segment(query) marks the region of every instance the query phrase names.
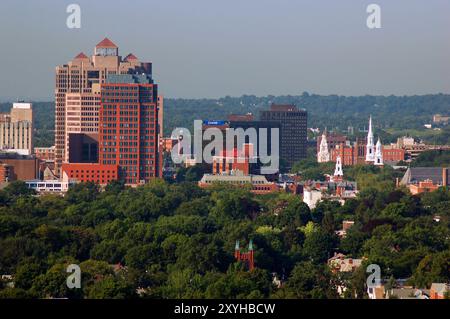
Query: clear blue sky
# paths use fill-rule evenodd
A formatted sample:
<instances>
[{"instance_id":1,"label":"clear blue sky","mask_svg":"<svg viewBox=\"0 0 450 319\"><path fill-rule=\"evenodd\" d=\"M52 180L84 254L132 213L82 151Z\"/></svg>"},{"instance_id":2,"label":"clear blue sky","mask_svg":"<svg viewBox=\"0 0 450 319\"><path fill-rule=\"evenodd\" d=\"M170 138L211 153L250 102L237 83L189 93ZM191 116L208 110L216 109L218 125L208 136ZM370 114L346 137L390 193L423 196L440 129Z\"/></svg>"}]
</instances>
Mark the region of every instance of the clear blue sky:
<instances>
[{"instance_id":1,"label":"clear blue sky","mask_svg":"<svg viewBox=\"0 0 450 319\"><path fill-rule=\"evenodd\" d=\"M107 36L119 46L121 55L132 52L142 60L151 60L154 65L154 76L163 94L168 97L218 97L229 95L253 94L258 95L300 94L304 91L321 94L361 95L367 94L406 95L444 92L450 94L450 0L256 0L94 0L27 0L0 0L0 98L53 100L54 67L68 61L81 51L90 55L96 43ZM82 8L82 27L76 31L66 28L66 5L77 2ZM366 26L366 6L371 3L380 4L382 11L382 30L369 30Z\"/></svg>"}]
</instances>

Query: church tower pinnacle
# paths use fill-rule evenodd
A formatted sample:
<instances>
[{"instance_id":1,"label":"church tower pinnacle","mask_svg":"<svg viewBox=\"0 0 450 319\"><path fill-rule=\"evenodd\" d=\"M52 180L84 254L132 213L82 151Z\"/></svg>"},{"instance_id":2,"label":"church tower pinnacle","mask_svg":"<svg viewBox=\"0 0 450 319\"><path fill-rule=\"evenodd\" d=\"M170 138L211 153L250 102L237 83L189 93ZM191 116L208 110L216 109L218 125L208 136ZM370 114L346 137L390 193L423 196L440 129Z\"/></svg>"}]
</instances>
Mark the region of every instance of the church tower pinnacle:
<instances>
[{"instance_id":1,"label":"church tower pinnacle","mask_svg":"<svg viewBox=\"0 0 450 319\"><path fill-rule=\"evenodd\" d=\"M326 135L326 130L325 130L322 135L318 154L317 155L317 159L318 163L330 162L330 154L328 149L328 145Z\"/></svg>"},{"instance_id":2,"label":"church tower pinnacle","mask_svg":"<svg viewBox=\"0 0 450 319\"><path fill-rule=\"evenodd\" d=\"M337 156L336 161L335 169L333 179L333 181L342 181L343 177L342 161L340 156Z\"/></svg>"},{"instance_id":3,"label":"church tower pinnacle","mask_svg":"<svg viewBox=\"0 0 450 319\"><path fill-rule=\"evenodd\" d=\"M344 171L342 169L342 161L340 156L339 156L337 157L336 158L336 168L334 170L334 177L342 178L344 175Z\"/></svg>"},{"instance_id":4,"label":"church tower pinnacle","mask_svg":"<svg viewBox=\"0 0 450 319\"><path fill-rule=\"evenodd\" d=\"M375 151L374 138L372 126L372 118L370 115L369 122L369 126L367 138L366 153L366 162L374 162L375 160Z\"/></svg>"},{"instance_id":5,"label":"church tower pinnacle","mask_svg":"<svg viewBox=\"0 0 450 319\"><path fill-rule=\"evenodd\" d=\"M383 161L382 146L380 139L379 137L378 140L376 144L375 157L374 165L376 165L380 166L384 165Z\"/></svg>"}]
</instances>

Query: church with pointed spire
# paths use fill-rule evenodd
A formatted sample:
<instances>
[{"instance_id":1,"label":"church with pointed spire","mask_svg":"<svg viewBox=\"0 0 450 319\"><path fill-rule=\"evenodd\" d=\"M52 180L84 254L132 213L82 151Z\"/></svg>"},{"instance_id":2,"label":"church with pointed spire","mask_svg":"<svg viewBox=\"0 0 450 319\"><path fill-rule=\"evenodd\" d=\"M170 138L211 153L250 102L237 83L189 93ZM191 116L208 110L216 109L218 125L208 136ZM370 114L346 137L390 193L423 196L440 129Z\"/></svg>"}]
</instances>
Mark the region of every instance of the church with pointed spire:
<instances>
[{"instance_id":1,"label":"church with pointed spire","mask_svg":"<svg viewBox=\"0 0 450 319\"><path fill-rule=\"evenodd\" d=\"M378 166L382 166L384 165L383 161L383 157L382 146L380 138L378 138L378 139L375 150L375 156L374 165Z\"/></svg>"},{"instance_id":2,"label":"church with pointed spire","mask_svg":"<svg viewBox=\"0 0 450 319\"><path fill-rule=\"evenodd\" d=\"M387 163L396 163L405 159L405 150L392 145L383 146L379 136L376 143L372 116L369 116L369 124L366 138L358 137L353 141L346 139L340 143L336 143L334 147L328 147L330 162L336 162L338 157L339 157L343 166L351 166L359 164L364 164L382 166ZM324 158L319 146L317 155L318 160ZM322 143L323 136L320 136L317 141L318 145ZM329 145L329 139L327 134L327 144Z\"/></svg>"},{"instance_id":3,"label":"church with pointed spire","mask_svg":"<svg viewBox=\"0 0 450 319\"><path fill-rule=\"evenodd\" d=\"M336 160L336 164L334 174L332 178L332 181L336 182L344 180L343 179L343 175L344 175L343 171L341 158L338 156Z\"/></svg>"},{"instance_id":4,"label":"church with pointed spire","mask_svg":"<svg viewBox=\"0 0 450 319\"><path fill-rule=\"evenodd\" d=\"M317 159L318 163L322 163L329 162L330 160L330 155L327 141L326 130L325 130L322 135L321 141L320 144L319 151L317 154Z\"/></svg>"},{"instance_id":5,"label":"church with pointed spire","mask_svg":"<svg viewBox=\"0 0 450 319\"><path fill-rule=\"evenodd\" d=\"M248 251L246 252L241 252L239 241L240 240L237 240L235 246L235 252L234 254L236 261L240 261L246 264L247 264L248 270L252 271L255 267L254 257L253 242L251 239L249 242Z\"/></svg>"},{"instance_id":6,"label":"church with pointed spire","mask_svg":"<svg viewBox=\"0 0 450 319\"><path fill-rule=\"evenodd\" d=\"M372 118L370 115L369 122L369 126L367 138L366 151L366 162L369 163L373 163L375 160L375 148L373 131L372 126Z\"/></svg>"},{"instance_id":7,"label":"church with pointed spire","mask_svg":"<svg viewBox=\"0 0 450 319\"><path fill-rule=\"evenodd\" d=\"M366 151L366 163L375 165L379 166L383 166L383 155L382 146L380 138L379 137L375 146L374 143L374 137L372 123L372 118L370 115L369 120L369 126L367 138Z\"/></svg>"},{"instance_id":8,"label":"church with pointed spire","mask_svg":"<svg viewBox=\"0 0 450 319\"><path fill-rule=\"evenodd\" d=\"M355 198L358 192L357 183L352 181L345 181L341 158L337 157L333 175L326 174L326 181L308 181L304 183L303 198L303 202L307 204L310 209L314 209L319 202L323 200L336 200L343 204L348 199Z\"/></svg>"}]
</instances>

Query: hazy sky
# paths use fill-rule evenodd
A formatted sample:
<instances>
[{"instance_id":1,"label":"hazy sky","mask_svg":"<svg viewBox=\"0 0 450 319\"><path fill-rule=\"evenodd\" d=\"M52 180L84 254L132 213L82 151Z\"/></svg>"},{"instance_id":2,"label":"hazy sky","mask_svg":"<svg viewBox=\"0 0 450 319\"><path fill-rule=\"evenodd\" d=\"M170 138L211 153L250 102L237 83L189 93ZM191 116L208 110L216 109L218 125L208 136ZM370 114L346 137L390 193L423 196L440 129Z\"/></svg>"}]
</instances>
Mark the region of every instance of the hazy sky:
<instances>
[{"instance_id":1,"label":"hazy sky","mask_svg":"<svg viewBox=\"0 0 450 319\"><path fill-rule=\"evenodd\" d=\"M122 56L132 52L143 61L152 61L155 79L161 93L168 97L205 97L238 96L242 94L269 95L312 93L349 95L382 94L410 95L442 92L450 94L450 0L202 0L68 0L0 0L0 98L53 100L54 66L67 62L81 51L91 56L95 44L107 36L116 43ZM382 11L382 29L371 30L366 27L366 6L371 3L380 4ZM81 5L81 29L68 29L66 8L71 2Z\"/></svg>"}]
</instances>

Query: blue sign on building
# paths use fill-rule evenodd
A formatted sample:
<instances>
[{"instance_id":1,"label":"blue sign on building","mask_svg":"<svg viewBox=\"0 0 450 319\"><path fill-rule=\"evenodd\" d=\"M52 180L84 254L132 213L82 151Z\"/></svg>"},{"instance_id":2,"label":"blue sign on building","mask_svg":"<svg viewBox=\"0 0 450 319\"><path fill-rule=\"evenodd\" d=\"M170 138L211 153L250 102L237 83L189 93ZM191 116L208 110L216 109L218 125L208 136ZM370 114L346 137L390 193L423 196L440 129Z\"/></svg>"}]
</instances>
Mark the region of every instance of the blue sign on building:
<instances>
[{"instance_id":1,"label":"blue sign on building","mask_svg":"<svg viewBox=\"0 0 450 319\"><path fill-rule=\"evenodd\" d=\"M226 122L224 121L214 121L204 120L203 123L205 125L225 125Z\"/></svg>"}]
</instances>

